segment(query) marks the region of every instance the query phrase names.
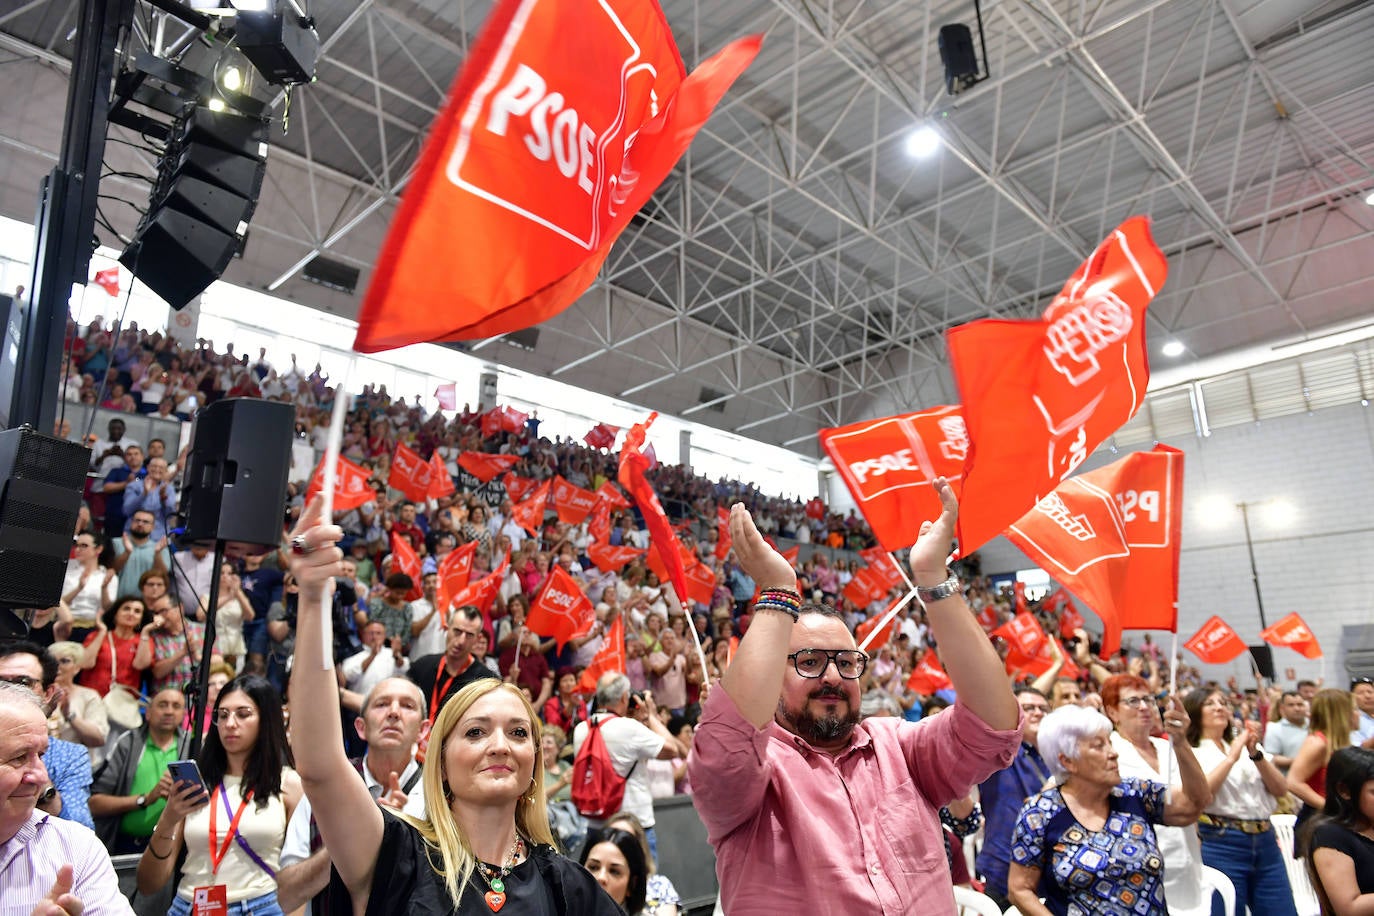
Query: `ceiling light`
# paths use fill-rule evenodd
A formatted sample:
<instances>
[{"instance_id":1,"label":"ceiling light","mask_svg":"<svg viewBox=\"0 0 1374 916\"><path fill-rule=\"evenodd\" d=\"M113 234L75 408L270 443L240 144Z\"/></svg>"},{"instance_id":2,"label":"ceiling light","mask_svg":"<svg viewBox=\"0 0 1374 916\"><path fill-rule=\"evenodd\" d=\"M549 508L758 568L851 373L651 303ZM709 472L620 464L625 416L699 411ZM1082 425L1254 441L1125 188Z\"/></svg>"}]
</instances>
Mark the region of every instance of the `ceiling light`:
<instances>
[{"instance_id":1,"label":"ceiling light","mask_svg":"<svg viewBox=\"0 0 1374 916\"><path fill-rule=\"evenodd\" d=\"M220 98L211 98L208 103L208 107L211 111L222 112L226 110L226 105Z\"/></svg>"},{"instance_id":2,"label":"ceiling light","mask_svg":"<svg viewBox=\"0 0 1374 916\"><path fill-rule=\"evenodd\" d=\"M222 87L226 90L233 92L239 91L243 85L243 72L237 67L232 66L225 68L220 79Z\"/></svg>"},{"instance_id":3,"label":"ceiling light","mask_svg":"<svg viewBox=\"0 0 1374 916\"><path fill-rule=\"evenodd\" d=\"M928 126L922 126L915 129L908 135L905 145L907 154L913 158L922 159L928 158L938 151L941 143L940 135L932 128Z\"/></svg>"},{"instance_id":4,"label":"ceiling light","mask_svg":"<svg viewBox=\"0 0 1374 916\"><path fill-rule=\"evenodd\" d=\"M1184 344L1176 340L1168 340L1161 348L1161 353L1167 357L1177 357L1183 355L1186 349Z\"/></svg>"},{"instance_id":5,"label":"ceiling light","mask_svg":"<svg viewBox=\"0 0 1374 916\"><path fill-rule=\"evenodd\" d=\"M1365 198L1365 203L1371 206L1374 206L1374 191L1371 191Z\"/></svg>"}]
</instances>

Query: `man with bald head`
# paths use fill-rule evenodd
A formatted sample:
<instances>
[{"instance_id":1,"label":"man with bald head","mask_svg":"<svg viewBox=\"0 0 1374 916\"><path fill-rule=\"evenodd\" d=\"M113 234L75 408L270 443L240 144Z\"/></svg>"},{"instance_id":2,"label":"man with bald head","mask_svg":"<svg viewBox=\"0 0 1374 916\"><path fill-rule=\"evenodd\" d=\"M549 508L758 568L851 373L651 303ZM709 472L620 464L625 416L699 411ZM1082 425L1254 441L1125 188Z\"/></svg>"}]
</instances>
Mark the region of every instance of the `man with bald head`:
<instances>
[{"instance_id":1,"label":"man with bald head","mask_svg":"<svg viewBox=\"0 0 1374 916\"><path fill-rule=\"evenodd\" d=\"M125 916L133 913L126 899L120 894L117 879L107 852L89 829L38 810L39 796L51 785L42 758L48 743L47 722L39 699L31 690L7 680L0 682L0 887L4 888L3 910L7 913L30 913L34 916Z\"/></svg>"},{"instance_id":2,"label":"man with bald head","mask_svg":"<svg viewBox=\"0 0 1374 916\"><path fill-rule=\"evenodd\" d=\"M421 819L426 815L420 764L414 758L416 745L429 729L424 692L413 682L403 677L390 677L376 683L362 700L361 715L353 722L359 736L367 743L366 755L353 761L377 803ZM306 903L313 903L315 914L329 911L321 899L329 884L330 861L314 827L310 799L302 798L291 818L281 856L281 869L277 875L279 904L288 913Z\"/></svg>"}]
</instances>

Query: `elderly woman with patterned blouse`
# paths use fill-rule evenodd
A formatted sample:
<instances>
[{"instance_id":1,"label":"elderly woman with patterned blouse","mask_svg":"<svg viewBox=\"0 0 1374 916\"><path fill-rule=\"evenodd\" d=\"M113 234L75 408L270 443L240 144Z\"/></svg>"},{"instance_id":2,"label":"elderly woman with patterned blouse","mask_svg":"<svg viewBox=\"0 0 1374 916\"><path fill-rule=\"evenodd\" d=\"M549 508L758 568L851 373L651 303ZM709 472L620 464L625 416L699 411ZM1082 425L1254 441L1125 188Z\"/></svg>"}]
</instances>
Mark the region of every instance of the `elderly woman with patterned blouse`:
<instances>
[{"instance_id":1,"label":"elderly woman with patterned blouse","mask_svg":"<svg viewBox=\"0 0 1374 916\"><path fill-rule=\"evenodd\" d=\"M1039 726L1038 749L1054 775L1054 785L1027 800L1014 828L1007 898L1026 916L1087 916L1129 916L1167 913L1163 884L1163 860L1156 843L1152 824L1179 826L1193 823L1210 799L1206 778L1185 739L1189 720L1181 702L1172 697L1163 720L1175 747L1180 770L1181 793L1174 794L1164 785L1132 778L1122 780L1110 736L1113 724L1103 714L1087 707L1067 706L1054 710Z\"/></svg>"}]
</instances>

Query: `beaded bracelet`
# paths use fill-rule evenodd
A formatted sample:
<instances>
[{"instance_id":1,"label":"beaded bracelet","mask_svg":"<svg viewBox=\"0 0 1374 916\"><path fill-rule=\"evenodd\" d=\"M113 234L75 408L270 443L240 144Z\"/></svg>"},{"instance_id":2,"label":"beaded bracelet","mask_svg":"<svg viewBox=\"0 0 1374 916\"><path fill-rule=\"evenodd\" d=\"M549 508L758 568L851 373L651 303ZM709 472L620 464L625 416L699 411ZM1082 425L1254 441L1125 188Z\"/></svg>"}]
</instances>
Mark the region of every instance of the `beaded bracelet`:
<instances>
[{"instance_id":1,"label":"beaded bracelet","mask_svg":"<svg viewBox=\"0 0 1374 916\"><path fill-rule=\"evenodd\" d=\"M766 589L761 592L759 599L754 602L754 610L774 610L789 614L794 621L798 619L801 602L800 594L794 591L786 589Z\"/></svg>"}]
</instances>

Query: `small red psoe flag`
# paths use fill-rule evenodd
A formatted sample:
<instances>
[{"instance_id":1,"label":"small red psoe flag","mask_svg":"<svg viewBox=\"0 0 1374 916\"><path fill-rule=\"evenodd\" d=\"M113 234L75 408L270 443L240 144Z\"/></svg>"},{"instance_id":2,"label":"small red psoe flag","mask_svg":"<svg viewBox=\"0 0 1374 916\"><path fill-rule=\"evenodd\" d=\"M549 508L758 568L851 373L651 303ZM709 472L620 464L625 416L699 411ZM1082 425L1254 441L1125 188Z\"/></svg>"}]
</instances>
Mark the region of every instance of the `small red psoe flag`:
<instances>
[{"instance_id":1,"label":"small red psoe flag","mask_svg":"<svg viewBox=\"0 0 1374 916\"><path fill-rule=\"evenodd\" d=\"M899 621L895 616L869 643L869 649L874 652L891 642L898 633ZM855 634L856 643L862 645L881 620L891 608L890 606L881 613L870 614L868 618L857 626Z\"/></svg>"},{"instance_id":2,"label":"small red psoe flag","mask_svg":"<svg viewBox=\"0 0 1374 916\"><path fill-rule=\"evenodd\" d=\"M686 565L685 571L689 598L693 601L705 607L709 607L713 596L716 583L715 573L697 558L693 557L691 563Z\"/></svg>"},{"instance_id":3,"label":"small red psoe flag","mask_svg":"<svg viewBox=\"0 0 1374 916\"><path fill-rule=\"evenodd\" d=\"M588 521L588 532L593 540L608 543L611 531L610 524L610 505L603 499L598 496L597 501Z\"/></svg>"},{"instance_id":4,"label":"small red psoe flag","mask_svg":"<svg viewBox=\"0 0 1374 916\"><path fill-rule=\"evenodd\" d=\"M1195 654L1203 663L1214 664L1226 664L1248 651L1247 645L1231 627L1218 616L1213 616L1190 638L1184 643L1184 647Z\"/></svg>"},{"instance_id":5,"label":"small red psoe flag","mask_svg":"<svg viewBox=\"0 0 1374 916\"><path fill-rule=\"evenodd\" d=\"M1026 612L1022 612L1015 615L1012 620L992 631L991 635L1006 639L1015 653L1031 658L1037 654L1047 638L1043 630L1034 616Z\"/></svg>"},{"instance_id":6,"label":"small red psoe flag","mask_svg":"<svg viewBox=\"0 0 1374 916\"><path fill-rule=\"evenodd\" d=\"M827 508L825 503L818 497L814 497L804 505L804 511L806 516L814 520L820 520L825 518Z\"/></svg>"},{"instance_id":7,"label":"small red psoe flag","mask_svg":"<svg viewBox=\"0 0 1374 916\"><path fill-rule=\"evenodd\" d=\"M942 666L934 649L927 649L923 654L921 659L914 668L907 684L907 688L923 695L930 696L940 690L951 688L952 683Z\"/></svg>"},{"instance_id":8,"label":"small red psoe flag","mask_svg":"<svg viewBox=\"0 0 1374 916\"><path fill-rule=\"evenodd\" d=\"M612 546L600 542L594 541L587 546L587 556L598 569L604 572L614 572L619 570L630 560L643 555L644 551L636 548L621 546Z\"/></svg>"},{"instance_id":9,"label":"small red psoe flag","mask_svg":"<svg viewBox=\"0 0 1374 916\"><path fill-rule=\"evenodd\" d=\"M837 469L878 541L889 552L909 547L916 541L922 521L936 519L943 509L931 483L937 477L947 477L958 496L969 443L963 417L958 406L942 406L923 411L819 431L820 442Z\"/></svg>"},{"instance_id":10,"label":"small red psoe flag","mask_svg":"<svg viewBox=\"0 0 1374 916\"><path fill-rule=\"evenodd\" d=\"M502 477L502 482L512 502L517 504L523 501L538 485L538 480L531 478L520 477L512 472L508 472Z\"/></svg>"},{"instance_id":11,"label":"small red psoe flag","mask_svg":"<svg viewBox=\"0 0 1374 916\"><path fill-rule=\"evenodd\" d=\"M501 429L508 433L517 434L524 430L529 419L529 415L508 406L498 408L499 413Z\"/></svg>"},{"instance_id":12,"label":"small red psoe flag","mask_svg":"<svg viewBox=\"0 0 1374 916\"><path fill-rule=\"evenodd\" d=\"M590 514L599 500L595 492L575 486L560 475L556 475L553 479L551 498L560 521L570 524L578 524Z\"/></svg>"},{"instance_id":13,"label":"small red psoe flag","mask_svg":"<svg viewBox=\"0 0 1374 916\"><path fill-rule=\"evenodd\" d=\"M788 561L795 569L799 563L800 547L795 546L781 553L784 559Z\"/></svg>"},{"instance_id":14,"label":"small red psoe flag","mask_svg":"<svg viewBox=\"0 0 1374 916\"><path fill-rule=\"evenodd\" d=\"M1152 451L1132 453L1111 464L1067 480L1005 531L1008 538L1057 581L1084 601L1104 622L1102 653L1106 657L1119 648L1121 630L1152 629L1174 631L1177 627L1177 592L1182 518L1183 452L1158 444Z\"/></svg>"},{"instance_id":15,"label":"small red psoe flag","mask_svg":"<svg viewBox=\"0 0 1374 916\"><path fill-rule=\"evenodd\" d=\"M439 385L434 392L434 396L440 408L440 409L452 411L457 410L456 389L456 383L448 383Z\"/></svg>"},{"instance_id":16,"label":"small red psoe flag","mask_svg":"<svg viewBox=\"0 0 1374 916\"><path fill-rule=\"evenodd\" d=\"M457 464L484 484L506 471L520 460L518 455L494 454L470 451L460 452ZM511 488L507 483L508 494ZM517 501L514 495L512 495L513 501Z\"/></svg>"},{"instance_id":17,"label":"small red psoe flag","mask_svg":"<svg viewBox=\"0 0 1374 916\"><path fill-rule=\"evenodd\" d=\"M375 498L375 493L368 484L370 476L368 471L339 455L336 471L333 506L334 513L348 511L363 505ZM305 498L307 505L324 487L324 459L321 459L311 476Z\"/></svg>"},{"instance_id":18,"label":"small red psoe flag","mask_svg":"<svg viewBox=\"0 0 1374 916\"><path fill-rule=\"evenodd\" d=\"M875 546L859 551L860 555L877 578L888 589L903 583L902 576L896 562L891 555L880 547Z\"/></svg>"},{"instance_id":19,"label":"small red psoe flag","mask_svg":"<svg viewBox=\"0 0 1374 916\"><path fill-rule=\"evenodd\" d=\"M560 652L569 640L589 633L596 621L595 608L574 579L559 565L555 565L536 598L531 604L526 621L526 627L539 635L554 638Z\"/></svg>"},{"instance_id":20,"label":"small red psoe flag","mask_svg":"<svg viewBox=\"0 0 1374 916\"><path fill-rule=\"evenodd\" d=\"M1322 650L1315 636L1302 618L1295 611L1261 632L1261 639L1272 645L1288 647L1309 659L1322 658Z\"/></svg>"},{"instance_id":21,"label":"small red psoe flag","mask_svg":"<svg viewBox=\"0 0 1374 916\"><path fill-rule=\"evenodd\" d=\"M625 509L630 508L630 503L617 487L609 481L604 481L599 488L595 491L599 497L605 501L613 508Z\"/></svg>"},{"instance_id":22,"label":"small red psoe flag","mask_svg":"<svg viewBox=\"0 0 1374 916\"><path fill-rule=\"evenodd\" d=\"M619 427L604 423L597 423L584 437L584 441L591 447L597 449L609 449L613 446L620 429Z\"/></svg>"},{"instance_id":23,"label":"small red psoe flag","mask_svg":"<svg viewBox=\"0 0 1374 916\"><path fill-rule=\"evenodd\" d=\"M118 296L120 292L120 281L119 270L116 266L97 271L93 281L113 297Z\"/></svg>"},{"instance_id":24,"label":"small red psoe flag","mask_svg":"<svg viewBox=\"0 0 1374 916\"><path fill-rule=\"evenodd\" d=\"M579 680L579 689L582 693L589 694L595 691L598 679L603 674L611 671L626 673L626 657L623 619L622 615L617 615L608 630L602 646L582 673Z\"/></svg>"},{"instance_id":25,"label":"small red psoe flag","mask_svg":"<svg viewBox=\"0 0 1374 916\"><path fill-rule=\"evenodd\" d=\"M436 599L442 621L445 626L453 598L469 585L473 559L479 542L471 541L451 551L439 565L437 570L439 577Z\"/></svg>"},{"instance_id":26,"label":"small red psoe flag","mask_svg":"<svg viewBox=\"0 0 1374 916\"><path fill-rule=\"evenodd\" d=\"M391 571L405 573L412 581L412 588L406 595L406 601L412 601L424 596L421 586L422 580L422 566L419 556L406 538L393 533L390 538L393 561Z\"/></svg>"},{"instance_id":27,"label":"small red psoe flag","mask_svg":"<svg viewBox=\"0 0 1374 916\"><path fill-rule=\"evenodd\" d=\"M732 546L732 541L729 529L729 510L718 506L717 511L717 541L714 552L716 560L725 560Z\"/></svg>"},{"instance_id":28,"label":"small red psoe flag","mask_svg":"<svg viewBox=\"0 0 1374 916\"><path fill-rule=\"evenodd\" d=\"M480 415L479 425L483 437L489 439L493 438L502 431L502 416L500 408L496 408Z\"/></svg>"},{"instance_id":29,"label":"small red psoe flag","mask_svg":"<svg viewBox=\"0 0 1374 916\"><path fill-rule=\"evenodd\" d=\"M736 41L702 64L688 77L659 4L646 0L500 0L483 26L431 130L379 257L360 315L354 350L372 352L419 342L484 338L535 325L565 309L591 284L616 238L670 172L722 96L758 53L761 35Z\"/></svg>"},{"instance_id":30,"label":"small red psoe flag","mask_svg":"<svg viewBox=\"0 0 1374 916\"><path fill-rule=\"evenodd\" d=\"M977 621L984 631L990 636L999 625L999 617L995 605L988 603L976 616Z\"/></svg>"},{"instance_id":31,"label":"small red psoe flag","mask_svg":"<svg viewBox=\"0 0 1374 916\"><path fill-rule=\"evenodd\" d=\"M428 498L432 475L432 466L406 445L398 443L393 457L388 482L389 486L400 491L407 499L422 502Z\"/></svg>"},{"instance_id":32,"label":"small red psoe flag","mask_svg":"<svg viewBox=\"0 0 1374 916\"><path fill-rule=\"evenodd\" d=\"M444 462L438 451L432 453L430 461L431 469L431 480L429 489L427 494L429 499L436 499L456 493L456 488Z\"/></svg>"},{"instance_id":33,"label":"small red psoe flag","mask_svg":"<svg viewBox=\"0 0 1374 916\"><path fill-rule=\"evenodd\" d=\"M862 567L855 571L850 581L843 589L843 596L857 607L862 608L885 597L889 587L878 572L872 567Z\"/></svg>"},{"instance_id":34,"label":"small red psoe flag","mask_svg":"<svg viewBox=\"0 0 1374 916\"><path fill-rule=\"evenodd\" d=\"M627 434L620 456L618 479L640 510L650 535L651 554L657 554L681 604L686 607L689 601L685 569L680 552L680 544L653 489L644 476L650 465L650 459L645 453L645 441L648 428L658 416L653 411L645 422L634 425Z\"/></svg>"},{"instance_id":35,"label":"small red psoe flag","mask_svg":"<svg viewBox=\"0 0 1374 916\"><path fill-rule=\"evenodd\" d=\"M551 486L551 480L546 480L535 488L531 494L523 501L514 505L511 512L511 519L523 529L533 536L537 536L542 525Z\"/></svg>"},{"instance_id":36,"label":"small red psoe flag","mask_svg":"<svg viewBox=\"0 0 1374 916\"><path fill-rule=\"evenodd\" d=\"M469 605L476 607L483 615L485 628L490 630L490 610L498 594L509 568L509 552L507 552L495 570L475 582L471 582L452 599L452 606L459 607Z\"/></svg>"},{"instance_id":37,"label":"small red psoe flag","mask_svg":"<svg viewBox=\"0 0 1374 916\"><path fill-rule=\"evenodd\" d=\"M1025 586L1023 582L1017 581L1013 583L1014 607L1014 613L1019 615L1028 611L1025 595Z\"/></svg>"},{"instance_id":38,"label":"small red psoe flag","mask_svg":"<svg viewBox=\"0 0 1374 916\"><path fill-rule=\"evenodd\" d=\"M1167 277L1167 260L1151 238L1148 218L1132 217L1118 227L1081 265L1038 320L980 320L948 330L946 337L952 370L961 395L969 442L958 521L960 551L965 556L988 542L1065 480L1098 446L1138 411L1150 380L1145 341L1145 310Z\"/></svg>"}]
</instances>

